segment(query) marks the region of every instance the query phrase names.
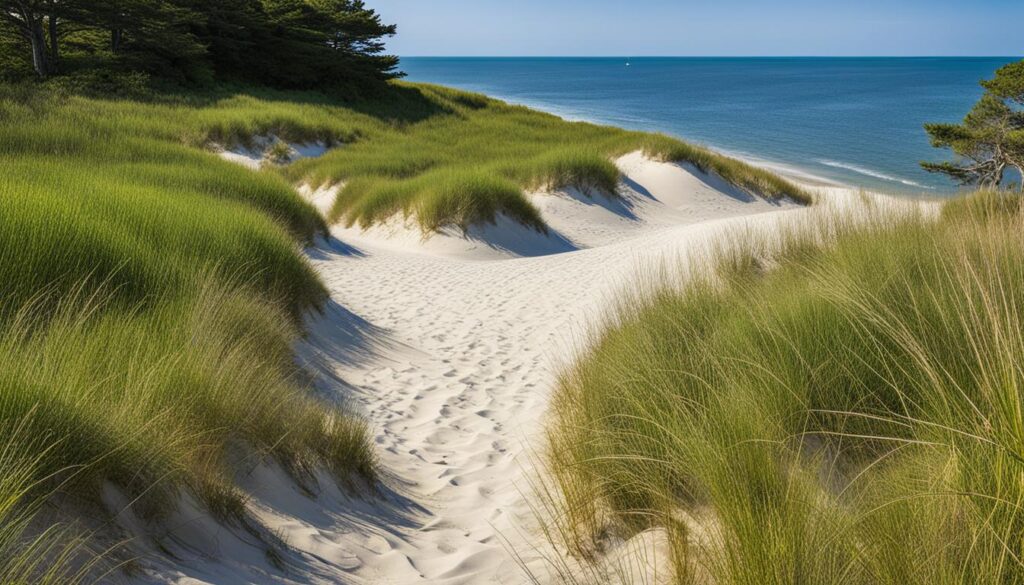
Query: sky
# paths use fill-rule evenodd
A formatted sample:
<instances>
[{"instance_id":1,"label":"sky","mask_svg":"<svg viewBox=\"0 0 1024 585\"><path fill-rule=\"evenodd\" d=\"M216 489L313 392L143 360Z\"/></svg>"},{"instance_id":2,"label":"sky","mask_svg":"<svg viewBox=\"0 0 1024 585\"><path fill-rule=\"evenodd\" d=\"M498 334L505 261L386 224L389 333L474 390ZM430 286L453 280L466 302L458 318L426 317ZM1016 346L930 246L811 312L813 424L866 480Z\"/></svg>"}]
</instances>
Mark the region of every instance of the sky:
<instances>
[{"instance_id":1,"label":"sky","mask_svg":"<svg viewBox=\"0 0 1024 585\"><path fill-rule=\"evenodd\" d=\"M398 24L398 35L388 42L389 52L403 56L917 56L949 55L1024 56L1024 35L1020 26L1024 19L1024 0L503 0L366 0L366 5L379 11L385 22Z\"/></svg>"}]
</instances>

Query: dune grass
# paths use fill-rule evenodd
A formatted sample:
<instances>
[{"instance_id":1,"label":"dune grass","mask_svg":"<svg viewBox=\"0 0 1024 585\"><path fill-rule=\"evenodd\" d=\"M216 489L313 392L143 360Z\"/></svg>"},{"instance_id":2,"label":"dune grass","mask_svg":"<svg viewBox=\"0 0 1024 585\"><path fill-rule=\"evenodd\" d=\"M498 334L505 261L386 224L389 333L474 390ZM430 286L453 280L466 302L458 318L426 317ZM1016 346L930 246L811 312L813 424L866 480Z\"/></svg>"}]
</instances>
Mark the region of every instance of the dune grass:
<instances>
[{"instance_id":1,"label":"dune grass","mask_svg":"<svg viewBox=\"0 0 1024 585\"><path fill-rule=\"evenodd\" d=\"M299 248L327 230L325 219L293 190L297 182L347 183L333 215L367 226L401 213L415 217L425 231L490 222L503 213L540 231L547 229L523 189L572 186L613 195L619 177L610 157L640 148L667 160L686 160L753 189L761 172L667 138L566 121L477 95L438 87L395 84L386 100L342 104L319 94L219 88L207 94L153 95L146 99L102 99L39 86L6 86L0 89L0 348L0 422L26 427L9 445L33 490L57 487L77 500L96 501L103 486L114 486L133 501L140 516L157 521L171 510L182 490L188 490L225 522L245 515L245 498L234 485L235 474L270 456L303 479L316 467L328 467L343 481L375 479L375 459L362 421L311 396L290 352L305 315L323 305L327 293ZM250 146L273 135L279 148L270 154L284 162L284 143L321 142L338 148L321 158L254 172L220 159L213 151L218 147ZM803 198L802 191L783 182L765 196Z\"/></svg>"},{"instance_id":2,"label":"dune grass","mask_svg":"<svg viewBox=\"0 0 1024 585\"><path fill-rule=\"evenodd\" d=\"M467 228L474 224L492 222L499 213L544 232L544 224L523 191L575 187L587 192L615 196L620 176L611 159L638 149L662 160L690 163L741 188L768 198L788 198L809 203L809 195L794 185L770 173L669 137L563 120L557 117L470 93L429 85L402 85L408 91L419 92L428 103L436 104L439 113L414 123L395 125L364 140L354 141L322 157L297 162L283 172L295 182L306 181L316 186L344 183L329 220L367 227L399 215L416 220L425 233L447 227Z\"/></svg>"},{"instance_id":3,"label":"dune grass","mask_svg":"<svg viewBox=\"0 0 1024 585\"><path fill-rule=\"evenodd\" d=\"M801 203L809 204L813 201L810 194L773 172L752 166L742 161L723 156L704 148L687 143L665 135L656 134L647 137L643 148L646 152L663 160L691 164L703 172L716 174L729 183L745 191L770 199L788 198Z\"/></svg>"},{"instance_id":4,"label":"dune grass","mask_svg":"<svg viewBox=\"0 0 1024 585\"><path fill-rule=\"evenodd\" d=\"M999 194L981 194L947 204L940 216L876 211L864 218L834 214L782 235L771 245L749 240L720 252L716 267L682 286L670 280L646 283L642 292L624 298L619 313L579 362L563 376L553 404L549 451L560 492L561 529L576 556L595 559L610 536L630 536L650 527L667 528L678 583L755 584L948 584L1024 582L1024 321L1024 217L1018 199Z\"/></svg>"},{"instance_id":5,"label":"dune grass","mask_svg":"<svg viewBox=\"0 0 1024 585\"><path fill-rule=\"evenodd\" d=\"M350 485L373 481L377 473L365 423L337 406L314 398L291 353L305 315L322 307L328 294L300 248L327 229L322 217L276 172L254 172L223 161L205 149L212 140L228 144L271 132L290 139L350 140L356 119L364 128L383 123L372 116L345 109L346 117L336 116L302 93L285 102L279 97L186 97L156 101L113 101L61 95L38 88L5 88L0 95L0 371L0 420L6 429L25 425L6 450L19 456L28 484L44 490L57 486L71 499L97 502L103 485L112 485L128 497L142 517L158 521L173 508L182 490L189 490L222 520L235 521L245 515L245 497L235 487L235 475L271 457L302 480L316 468L328 468Z\"/></svg>"},{"instance_id":6,"label":"dune grass","mask_svg":"<svg viewBox=\"0 0 1024 585\"><path fill-rule=\"evenodd\" d=\"M24 448L27 441L35 441L37 453L44 454L55 445L40 438L33 439L29 436L31 415L25 419L4 424L5 433L0 444L0 582L7 584L70 585L93 582L104 573L99 564L110 552L90 550L85 540L68 527L54 526L39 530L32 527L46 499L46 492L39 489L37 460L25 457Z\"/></svg>"}]
</instances>

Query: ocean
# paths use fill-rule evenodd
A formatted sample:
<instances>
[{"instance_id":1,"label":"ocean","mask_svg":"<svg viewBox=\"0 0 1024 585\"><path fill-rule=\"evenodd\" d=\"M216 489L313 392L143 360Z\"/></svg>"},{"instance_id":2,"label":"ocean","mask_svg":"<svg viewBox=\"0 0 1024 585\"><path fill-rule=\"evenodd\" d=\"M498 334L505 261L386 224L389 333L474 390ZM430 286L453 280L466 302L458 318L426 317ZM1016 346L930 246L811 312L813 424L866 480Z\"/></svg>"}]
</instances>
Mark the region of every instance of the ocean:
<instances>
[{"instance_id":1,"label":"ocean","mask_svg":"<svg viewBox=\"0 0 1024 585\"><path fill-rule=\"evenodd\" d=\"M573 119L670 134L730 154L841 183L885 192L940 194L954 193L957 187L946 178L922 171L918 163L923 160L948 160L951 155L931 147L922 125L927 122L955 122L961 120L982 93L978 83L1012 58L477 58L409 57L400 62L409 80L442 84L475 91Z\"/></svg>"}]
</instances>

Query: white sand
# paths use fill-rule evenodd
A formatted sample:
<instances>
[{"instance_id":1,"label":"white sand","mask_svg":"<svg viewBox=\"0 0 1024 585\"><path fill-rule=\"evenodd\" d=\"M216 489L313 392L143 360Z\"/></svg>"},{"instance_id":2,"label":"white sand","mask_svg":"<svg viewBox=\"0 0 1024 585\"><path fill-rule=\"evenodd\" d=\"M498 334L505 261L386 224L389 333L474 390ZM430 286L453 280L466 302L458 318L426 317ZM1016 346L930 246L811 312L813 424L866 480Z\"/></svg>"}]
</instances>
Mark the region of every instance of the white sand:
<instances>
[{"instance_id":1,"label":"white sand","mask_svg":"<svg viewBox=\"0 0 1024 585\"><path fill-rule=\"evenodd\" d=\"M252 147L238 146L228 149L218 146L214 146L214 150L218 156L227 161L235 163L253 170L259 170L268 163L267 156L269 150L279 139L272 135L255 137L252 141ZM330 149L322 142L312 143L287 143L290 153L289 163L304 158L313 158L321 156Z\"/></svg>"},{"instance_id":2,"label":"white sand","mask_svg":"<svg viewBox=\"0 0 1024 585\"><path fill-rule=\"evenodd\" d=\"M548 237L506 220L467 235L448 233L426 239L400 223L372 230L336 229L333 238L307 251L332 293L331 307L311 325L312 333L298 350L304 362L318 374L318 389L330 398L345 399L369 420L387 485L385 497L363 502L346 497L328 483L316 499L304 495L280 471L262 464L244 482L258 517L292 548L285 574L271 567L256 540L244 531L212 527L197 510L182 512L181 527L199 523L216 536L168 537L163 545L181 558L173 567L164 564L150 582L197 583L467 583L529 583L514 556L520 553L545 582L545 564L529 544L538 544L529 498L530 448L540 448L547 402L559 369L564 367L586 327L605 314L616 293L638 270L667 258L683 257L724 233L754 225L769 226L802 208L757 199L684 166L652 162L634 153L618 161L625 175L621 201L575 193L531 195L554 230ZM331 204L323 189L305 192L323 210ZM656 536L645 535L639 540L658 545Z\"/></svg>"}]
</instances>

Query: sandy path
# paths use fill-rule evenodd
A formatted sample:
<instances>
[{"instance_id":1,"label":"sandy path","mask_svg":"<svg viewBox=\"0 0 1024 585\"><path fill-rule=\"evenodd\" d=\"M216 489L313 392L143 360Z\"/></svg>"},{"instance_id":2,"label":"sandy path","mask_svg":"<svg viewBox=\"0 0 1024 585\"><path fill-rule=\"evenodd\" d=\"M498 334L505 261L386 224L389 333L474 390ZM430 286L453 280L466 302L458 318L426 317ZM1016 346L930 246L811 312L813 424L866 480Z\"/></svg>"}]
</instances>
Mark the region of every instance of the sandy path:
<instances>
[{"instance_id":1,"label":"sandy path","mask_svg":"<svg viewBox=\"0 0 1024 585\"><path fill-rule=\"evenodd\" d=\"M634 156L619 161L626 174L626 205L574 196L538 202L559 235L539 241L530 234L510 238L527 244L496 248L485 244L493 234L480 233L474 241L444 236L422 244L408 238L343 230L308 253L331 292L332 303L323 317L312 323L312 332L299 354L320 376L319 389L329 396L345 396L370 422L389 492L382 500L361 503L328 488L315 500L302 495L273 470L257 469L247 483L257 515L295 550L284 577L239 545L223 544L216 562L196 563L166 581L181 583L373 583L516 584L528 582L506 540L529 560L532 518L523 474L530 469L529 447L540 447L540 433L554 379L588 324L600 319L614 296L642 268L694 251L720 234L779 217L790 209L747 197L679 166L649 162ZM537 251L553 239L558 250L581 248L570 252L532 257L515 257L525 249Z\"/></svg>"},{"instance_id":2,"label":"sandy path","mask_svg":"<svg viewBox=\"0 0 1024 585\"><path fill-rule=\"evenodd\" d=\"M707 236L709 225L676 229L617 245L562 255L492 262L475 262L378 251L368 245L357 245L365 257L334 256L318 263L332 296L356 314L385 331L389 340L416 349L398 357L383 357L338 365L337 373L355 388L355 398L374 426L383 467L396 475L408 491L406 495L427 509L420 519L422 527L405 533L383 534L389 548L400 553L379 567L379 549L361 553L365 566L354 573L373 583L451 582L456 583L524 583L495 531L514 537L514 523L528 522L528 512L515 481L529 461L520 457L528 441L536 437L557 368L572 339L639 263Z\"/></svg>"},{"instance_id":3,"label":"sandy path","mask_svg":"<svg viewBox=\"0 0 1024 585\"><path fill-rule=\"evenodd\" d=\"M335 372L354 388L353 396L373 425L383 468L393 472L407 497L423 507L408 530L380 527L375 545L353 553L362 561L351 573L371 583L522 583L526 580L503 541L508 538L520 553L530 553L518 537L521 528L531 524L531 511L522 494L529 486L522 476L531 461L523 452L539 446L539 433L557 371L586 326L599 318L613 296L640 268L693 249L723 230L736 229L737 216L775 210L765 202L737 199L705 184L703 193L678 167L662 168L631 169L648 183L645 197L661 192L656 208L639 209L645 198L637 197L631 212L580 200L551 222L578 241L584 232L593 240L594 226L608 224L603 245L570 253L493 260L493 250L480 250L478 259L466 254L424 254L422 245L405 250L348 229L335 232L349 248L334 253L327 251L315 262L335 300L372 325L382 338L378 345L392 347L374 357L335 363ZM708 200L701 213L694 209L694 198Z\"/></svg>"}]
</instances>

